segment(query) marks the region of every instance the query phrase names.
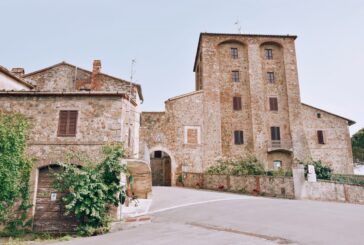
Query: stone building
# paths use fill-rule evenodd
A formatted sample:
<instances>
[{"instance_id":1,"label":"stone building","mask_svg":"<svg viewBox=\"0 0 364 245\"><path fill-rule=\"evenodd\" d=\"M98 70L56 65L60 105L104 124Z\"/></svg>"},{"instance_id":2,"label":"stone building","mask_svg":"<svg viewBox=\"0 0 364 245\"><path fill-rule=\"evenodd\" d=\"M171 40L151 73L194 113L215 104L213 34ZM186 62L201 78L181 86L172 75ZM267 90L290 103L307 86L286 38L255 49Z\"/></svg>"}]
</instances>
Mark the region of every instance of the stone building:
<instances>
[{"instance_id":1,"label":"stone building","mask_svg":"<svg viewBox=\"0 0 364 245\"><path fill-rule=\"evenodd\" d=\"M348 126L356 123L351 120L314 107L301 102L295 48L296 36L201 33L199 40L194 66L196 91L168 99L165 103L165 112L142 112L140 136L141 153L150 154L153 175L160 173L161 166L153 167L153 162L160 158L169 158L164 169L171 169L171 177L173 186L181 172L202 172L220 158L232 158L252 154L262 161L267 169L291 168L295 159L319 159L331 166L335 173L352 173L353 163L350 137Z\"/></svg>"},{"instance_id":2,"label":"stone building","mask_svg":"<svg viewBox=\"0 0 364 245\"><path fill-rule=\"evenodd\" d=\"M143 99L141 86L106 74L101 73L101 62L97 60L93 62L93 70L89 71L64 62L24 75L24 69L18 68L9 73L3 70L8 79L0 92L0 110L7 112L19 112L28 117L31 123L27 149L29 156L37 158L31 177L31 197L33 205L32 215L34 219L33 228L37 231L65 231L73 228L76 224L74 219L63 215L60 199L63 193L57 193L51 186L51 176L49 172L49 167L57 170L55 163L65 160L66 154L70 152L83 153L96 163L102 156L102 147L107 144L116 142L123 143L130 158L138 159L139 147L139 132L140 104ZM15 74L20 70L22 74ZM9 79L16 80L9 83Z\"/></svg>"}]
</instances>

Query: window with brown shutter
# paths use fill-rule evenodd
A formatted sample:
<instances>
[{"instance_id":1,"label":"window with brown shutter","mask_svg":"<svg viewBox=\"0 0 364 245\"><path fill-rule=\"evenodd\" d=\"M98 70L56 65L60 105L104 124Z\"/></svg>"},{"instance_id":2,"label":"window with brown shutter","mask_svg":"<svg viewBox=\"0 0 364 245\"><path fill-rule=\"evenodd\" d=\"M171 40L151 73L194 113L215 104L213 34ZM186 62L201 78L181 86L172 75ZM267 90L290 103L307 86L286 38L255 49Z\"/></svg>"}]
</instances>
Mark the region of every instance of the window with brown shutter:
<instances>
[{"instance_id":1,"label":"window with brown shutter","mask_svg":"<svg viewBox=\"0 0 364 245\"><path fill-rule=\"evenodd\" d=\"M77 125L78 111L74 110L62 110L64 111L60 111L59 116L58 135L60 137L75 137L76 135L77 129Z\"/></svg>"},{"instance_id":2,"label":"window with brown shutter","mask_svg":"<svg viewBox=\"0 0 364 245\"><path fill-rule=\"evenodd\" d=\"M317 133L318 143L321 144L325 144L324 139L323 131L322 130L318 130Z\"/></svg>"},{"instance_id":3,"label":"window with brown shutter","mask_svg":"<svg viewBox=\"0 0 364 245\"><path fill-rule=\"evenodd\" d=\"M243 131L234 131L234 144L239 145L244 144L244 138Z\"/></svg>"},{"instance_id":4,"label":"window with brown shutter","mask_svg":"<svg viewBox=\"0 0 364 245\"><path fill-rule=\"evenodd\" d=\"M242 106L241 97L233 97L233 109L236 110L241 110L242 108Z\"/></svg>"},{"instance_id":5,"label":"window with brown shutter","mask_svg":"<svg viewBox=\"0 0 364 245\"><path fill-rule=\"evenodd\" d=\"M275 97L270 97L269 100L270 110L273 111L278 111L278 99Z\"/></svg>"}]
</instances>

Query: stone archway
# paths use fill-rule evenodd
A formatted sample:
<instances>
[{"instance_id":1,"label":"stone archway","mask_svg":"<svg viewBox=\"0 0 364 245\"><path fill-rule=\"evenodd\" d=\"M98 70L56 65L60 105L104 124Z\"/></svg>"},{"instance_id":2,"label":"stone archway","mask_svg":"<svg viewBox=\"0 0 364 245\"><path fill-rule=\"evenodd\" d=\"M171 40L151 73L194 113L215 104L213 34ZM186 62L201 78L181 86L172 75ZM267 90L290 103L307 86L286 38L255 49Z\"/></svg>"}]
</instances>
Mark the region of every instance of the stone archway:
<instances>
[{"instance_id":1,"label":"stone archway","mask_svg":"<svg viewBox=\"0 0 364 245\"><path fill-rule=\"evenodd\" d=\"M161 146L156 146L154 147L153 147L149 150L150 154L150 164L152 175L152 181L153 185L166 186L174 186L175 184L175 166L176 166L174 157L173 156L169 150Z\"/></svg>"}]
</instances>

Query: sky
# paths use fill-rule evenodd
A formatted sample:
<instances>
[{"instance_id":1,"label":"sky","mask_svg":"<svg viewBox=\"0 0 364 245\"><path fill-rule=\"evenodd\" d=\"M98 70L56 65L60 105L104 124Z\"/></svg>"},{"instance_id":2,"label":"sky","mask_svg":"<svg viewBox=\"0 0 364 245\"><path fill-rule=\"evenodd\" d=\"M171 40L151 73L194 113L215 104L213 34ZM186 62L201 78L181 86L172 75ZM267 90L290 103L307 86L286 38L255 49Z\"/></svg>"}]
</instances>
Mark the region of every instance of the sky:
<instances>
[{"instance_id":1,"label":"sky","mask_svg":"<svg viewBox=\"0 0 364 245\"><path fill-rule=\"evenodd\" d=\"M185 0L181 1L161 0L128 0L64 0L60 1L42 0L0 0L0 21L1 25L0 46L0 65L10 68L15 67L23 67L28 73L64 61L86 69L91 69L93 59L102 60L102 72L129 80L132 60L136 59L134 81L141 84L145 100L142 106L143 111L164 111L164 101L171 97L194 91L194 80L193 65L200 32L238 33L238 28L234 23L239 20L242 33L257 34L284 34L298 35L296 47L302 103L303 102L351 119L358 122L349 128L352 134L364 126L364 0L358 0L232 0Z\"/></svg>"}]
</instances>

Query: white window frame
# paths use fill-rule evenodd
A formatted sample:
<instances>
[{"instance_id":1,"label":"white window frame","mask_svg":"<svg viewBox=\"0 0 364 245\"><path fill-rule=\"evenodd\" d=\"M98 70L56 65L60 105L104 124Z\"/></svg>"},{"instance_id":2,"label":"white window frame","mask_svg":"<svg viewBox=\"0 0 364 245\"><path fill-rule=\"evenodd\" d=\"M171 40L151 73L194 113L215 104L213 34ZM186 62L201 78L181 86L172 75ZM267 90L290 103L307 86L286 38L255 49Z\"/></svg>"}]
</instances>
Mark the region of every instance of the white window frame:
<instances>
[{"instance_id":1,"label":"white window frame","mask_svg":"<svg viewBox=\"0 0 364 245\"><path fill-rule=\"evenodd\" d=\"M280 170L278 169L282 168L282 161L280 160L274 160L273 163L273 169L276 170ZM276 168L276 163L279 163L279 166L277 167Z\"/></svg>"}]
</instances>

